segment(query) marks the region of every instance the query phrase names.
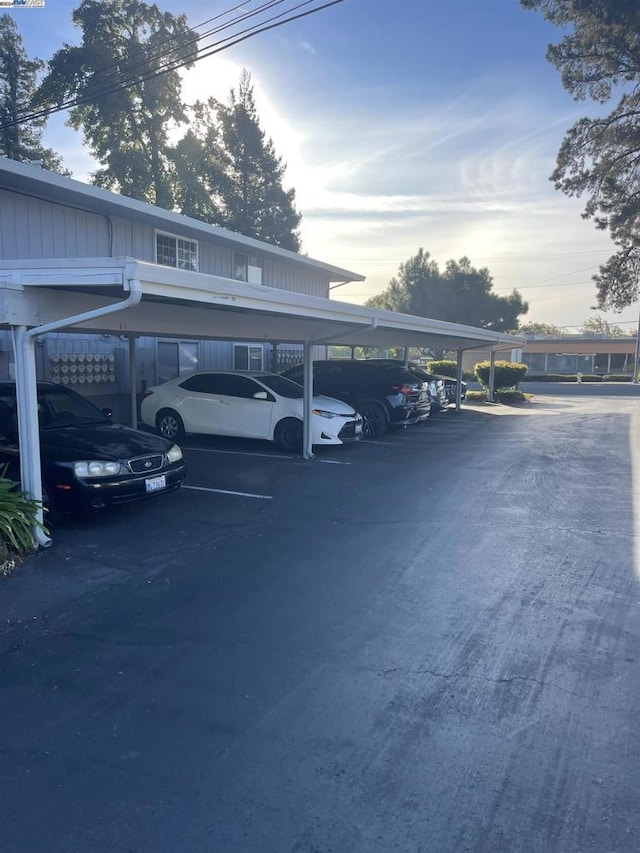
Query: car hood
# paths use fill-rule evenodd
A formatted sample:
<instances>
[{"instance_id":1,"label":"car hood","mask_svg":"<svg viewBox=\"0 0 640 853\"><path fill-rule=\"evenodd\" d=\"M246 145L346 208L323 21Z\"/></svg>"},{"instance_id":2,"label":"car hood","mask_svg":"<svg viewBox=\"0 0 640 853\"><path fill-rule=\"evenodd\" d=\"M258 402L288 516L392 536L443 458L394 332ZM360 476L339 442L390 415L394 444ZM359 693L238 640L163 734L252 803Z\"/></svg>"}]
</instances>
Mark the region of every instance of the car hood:
<instances>
[{"instance_id":1,"label":"car hood","mask_svg":"<svg viewBox=\"0 0 640 853\"><path fill-rule=\"evenodd\" d=\"M328 396L320 395L314 395L312 407L328 411L334 414L351 415L355 415L355 411L352 406L342 401Z\"/></svg>"},{"instance_id":2,"label":"car hood","mask_svg":"<svg viewBox=\"0 0 640 853\"><path fill-rule=\"evenodd\" d=\"M169 441L154 435L136 430L120 424L98 424L79 427L67 427L56 429L45 429L40 432L40 443L43 456L50 454L60 461L74 461L82 459L100 459L110 461L122 460L155 453L166 453L172 445Z\"/></svg>"}]
</instances>

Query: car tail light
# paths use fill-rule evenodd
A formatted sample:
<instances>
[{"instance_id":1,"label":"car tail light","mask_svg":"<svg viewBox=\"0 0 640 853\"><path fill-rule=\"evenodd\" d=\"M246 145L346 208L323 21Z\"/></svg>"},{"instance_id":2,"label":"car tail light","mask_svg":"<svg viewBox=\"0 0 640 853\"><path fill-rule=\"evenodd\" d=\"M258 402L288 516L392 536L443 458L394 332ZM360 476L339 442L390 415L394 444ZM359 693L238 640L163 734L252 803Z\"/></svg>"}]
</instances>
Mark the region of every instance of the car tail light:
<instances>
[{"instance_id":1,"label":"car tail light","mask_svg":"<svg viewBox=\"0 0 640 853\"><path fill-rule=\"evenodd\" d=\"M392 392L397 395L398 393L406 395L412 393L412 388L406 384L401 385L396 385L392 386Z\"/></svg>"},{"instance_id":2,"label":"car tail light","mask_svg":"<svg viewBox=\"0 0 640 853\"><path fill-rule=\"evenodd\" d=\"M152 390L145 390L143 393L143 399L146 398L154 393Z\"/></svg>"}]
</instances>

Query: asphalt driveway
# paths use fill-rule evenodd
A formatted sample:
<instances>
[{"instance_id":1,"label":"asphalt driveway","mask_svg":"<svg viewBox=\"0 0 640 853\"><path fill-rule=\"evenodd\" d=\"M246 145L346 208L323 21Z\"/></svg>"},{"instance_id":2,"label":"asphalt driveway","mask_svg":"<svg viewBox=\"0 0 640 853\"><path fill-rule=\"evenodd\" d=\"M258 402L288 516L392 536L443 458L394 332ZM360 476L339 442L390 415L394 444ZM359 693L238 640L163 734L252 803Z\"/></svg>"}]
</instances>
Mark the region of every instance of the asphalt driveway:
<instances>
[{"instance_id":1,"label":"asphalt driveway","mask_svg":"<svg viewBox=\"0 0 640 853\"><path fill-rule=\"evenodd\" d=\"M640 515L640 402L634 398L543 397L521 410L480 404L374 443L322 453L312 463L274 453L265 445L189 439L190 488L112 514L60 526L53 545L2 582L0 728L2 807L0 850L4 853L134 853L366 853L466 851L637 851L640 829L637 796L640 780L640 558L637 547Z\"/></svg>"}]
</instances>

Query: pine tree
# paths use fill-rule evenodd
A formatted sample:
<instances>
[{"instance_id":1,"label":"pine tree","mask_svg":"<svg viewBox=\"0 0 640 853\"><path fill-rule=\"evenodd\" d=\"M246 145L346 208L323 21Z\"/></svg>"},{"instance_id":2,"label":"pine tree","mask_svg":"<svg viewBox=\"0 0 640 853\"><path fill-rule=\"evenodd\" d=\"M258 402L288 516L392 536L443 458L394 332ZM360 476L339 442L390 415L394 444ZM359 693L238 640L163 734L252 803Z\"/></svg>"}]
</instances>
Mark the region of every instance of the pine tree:
<instances>
[{"instance_id":1,"label":"pine tree","mask_svg":"<svg viewBox=\"0 0 640 853\"><path fill-rule=\"evenodd\" d=\"M52 171L69 174L62 168L60 156L51 149L43 146L42 139L45 123L44 117L28 122L14 123L28 110L37 86L37 74L45 66L41 60L28 58L15 21L9 14L0 15L0 155L19 161L41 160L44 167Z\"/></svg>"},{"instance_id":2,"label":"pine tree","mask_svg":"<svg viewBox=\"0 0 640 853\"><path fill-rule=\"evenodd\" d=\"M222 223L227 229L297 252L300 247L299 225L301 218L295 207L295 189L284 190L282 183L286 166L277 154L272 139L266 138L259 122L250 75L245 69L241 76L237 92L231 89L229 104L215 103L219 123L218 162L222 175L219 188L221 203Z\"/></svg>"}]
</instances>

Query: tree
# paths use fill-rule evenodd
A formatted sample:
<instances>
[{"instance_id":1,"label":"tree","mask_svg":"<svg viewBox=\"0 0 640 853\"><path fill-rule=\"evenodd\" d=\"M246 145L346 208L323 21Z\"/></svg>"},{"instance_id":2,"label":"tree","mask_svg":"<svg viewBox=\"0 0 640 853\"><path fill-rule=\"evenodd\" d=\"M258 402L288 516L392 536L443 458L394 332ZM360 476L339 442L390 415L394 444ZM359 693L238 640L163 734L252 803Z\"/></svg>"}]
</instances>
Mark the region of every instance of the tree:
<instances>
[{"instance_id":1,"label":"tree","mask_svg":"<svg viewBox=\"0 0 640 853\"><path fill-rule=\"evenodd\" d=\"M541 336L554 337L560 337L567 334L566 330L563 328L553 324L534 322L526 322L528 323L521 324L517 330L514 330L514 333L525 334L533 334Z\"/></svg>"},{"instance_id":2,"label":"tree","mask_svg":"<svg viewBox=\"0 0 640 853\"><path fill-rule=\"evenodd\" d=\"M595 275L598 308L620 310L636 301L639 291L640 263L640 4L635 0L520 0L523 8L539 10L551 23L569 30L559 43L548 47L547 58L561 73L563 85L577 102L589 98L599 104L607 103L614 95L620 99L609 115L579 119L566 134L558 154L556 168L551 177L556 187L571 196L588 196L583 216L594 221L597 228L608 231L618 249Z\"/></svg>"},{"instance_id":3,"label":"tree","mask_svg":"<svg viewBox=\"0 0 640 853\"><path fill-rule=\"evenodd\" d=\"M421 247L417 254L400 265L398 276L392 279L387 289L367 301L368 306L501 331L517 328L519 316L528 312L528 306L515 289L508 297L500 297L492 292L493 282L488 269L476 270L465 256L458 261L449 260L442 274L437 264Z\"/></svg>"},{"instance_id":4,"label":"tree","mask_svg":"<svg viewBox=\"0 0 640 853\"><path fill-rule=\"evenodd\" d=\"M282 183L286 167L275 151L273 140L266 138L260 126L256 108L250 74L244 69L240 78L238 90L231 89L228 105L210 100L209 107L217 113L218 123L216 128L210 123L207 140L210 145L217 145L212 171L218 178L218 202L224 228L297 252L300 247L299 226L301 218L295 207L295 189L284 190Z\"/></svg>"},{"instance_id":5,"label":"tree","mask_svg":"<svg viewBox=\"0 0 640 853\"><path fill-rule=\"evenodd\" d=\"M49 71L39 90L37 102L41 105L61 105L72 99L81 98L87 101L70 110L69 125L82 130L93 155L103 167L92 175L95 184L167 208L173 207L168 146L168 129L186 120L181 97L181 79L177 70L156 74L172 62L197 58L197 44L184 15L174 16L140 0L83 0L72 16L74 24L83 30L82 43L78 46L64 45L49 62Z\"/></svg>"},{"instance_id":6,"label":"tree","mask_svg":"<svg viewBox=\"0 0 640 853\"><path fill-rule=\"evenodd\" d=\"M587 336L600 336L609 338L616 337L627 337L629 333L619 326L608 321L601 316L595 315L585 320L579 331L580 334Z\"/></svg>"},{"instance_id":7,"label":"tree","mask_svg":"<svg viewBox=\"0 0 640 853\"><path fill-rule=\"evenodd\" d=\"M211 99L205 104L197 102L190 109L190 126L187 132L170 151L174 184L174 198L176 207L182 214L216 225L223 226L225 221L222 187L226 179L223 164L220 159L222 154L219 128L215 111L215 102Z\"/></svg>"},{"instance_id":8,"label":"tree","mask_svg":"<svg viewBox=\"0 0 640 853\"><path fill-rule=\"evenodd\" d=\"M43 146L42 137L46 119L42 118L33 121L16 123L28 108L37 86L37 74L45 65L40 59L29 59L25 50L14 19L9 14L2 14L0 18L0 155L19 161L41 160L45 168L51 171L68 174L62 167L60 156L51 149Z\"/></svg>"}]
</instances>

